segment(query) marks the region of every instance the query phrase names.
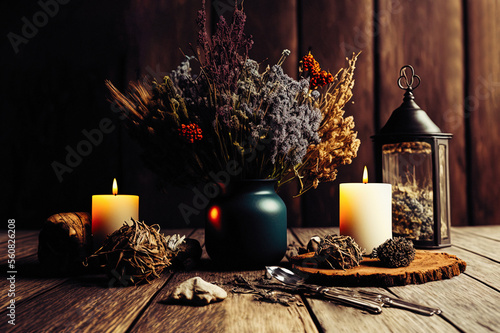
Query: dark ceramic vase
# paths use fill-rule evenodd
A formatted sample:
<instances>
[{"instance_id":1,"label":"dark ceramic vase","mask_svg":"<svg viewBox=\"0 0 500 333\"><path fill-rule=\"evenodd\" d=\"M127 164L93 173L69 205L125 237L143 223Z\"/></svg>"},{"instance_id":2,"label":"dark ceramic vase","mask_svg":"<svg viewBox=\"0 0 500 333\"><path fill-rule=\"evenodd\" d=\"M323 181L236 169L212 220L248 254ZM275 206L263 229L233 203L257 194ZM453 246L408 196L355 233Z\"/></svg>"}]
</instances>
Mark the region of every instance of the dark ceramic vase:
<instances>
[{"instance_id":1,"label":"dark ceramic vase","mask_svg":"<svg viewBox=\"0 0 500 333\"><path fill-rule=\"evenodd\" d=\"M227 268L261 268L267 265L279 264L287 249L287 224L286 207L283 201L275 191L276 180L243 180L241 181L231 181L227 189L223 190L221 195L211 200L206 212L205 244L207 252L211 259L219 266Z\"/></svg>"}]
</instances>

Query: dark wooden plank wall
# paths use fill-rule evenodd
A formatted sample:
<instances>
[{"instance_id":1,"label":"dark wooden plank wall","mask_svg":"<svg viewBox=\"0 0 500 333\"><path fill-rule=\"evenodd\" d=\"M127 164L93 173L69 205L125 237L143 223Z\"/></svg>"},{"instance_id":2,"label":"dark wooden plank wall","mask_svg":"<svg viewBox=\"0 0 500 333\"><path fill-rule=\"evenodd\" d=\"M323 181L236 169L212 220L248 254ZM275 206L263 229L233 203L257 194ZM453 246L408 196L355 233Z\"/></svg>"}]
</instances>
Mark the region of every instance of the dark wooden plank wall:
<instances>
[{"instance_id":1,"label":"dark wooden plank wall","mask_svg":"<svg viewBox=\"0 0 500 333\"><path fill-rule=\"evenodd\" d=\"M63 211L91 211L91 194L110 193L111 179L117 176L121 193L140 194L140 218L170 228L187 226L176 206L183 202L191 203L193 190L170 187L160 193L155 176L144 167L139 157L140 149L128 136L107 102L103 81L108 78L123 89L130 80L163 76L182 60L184 52L190 54L189 43L196 43L197 30L195 19L201 0L117 1L75 1L59 5L58 11L15 53L7 37L8 32L22 34L23 16L30 21L42 9L36 1L1 4L0 89L2 178L0 200L2 220L17 218L19 228L38 228L45 217ZM290 198L295 189L292 185L282 192L288 206L291 226L333 226L338 224L338 183L360 181L363 165L374 176L373 146L370 138L402 101L402 92L396 85L399 67L411 63L423 80L415 93L418 103L444 131L454 133L450 148L450 170L452 193L452 224L500 224L500 211L497 206L500 189L500 177L496 176L500 121L497 109L500 104L499 26L500 0L471 1L467 0L432 1L396 0L311 1L297 0L274 1L248 0L243 4L248 15L247 32L256 39L251 58L273 64L285 47L293 52L283 67L292 76L297 77L296 65L300 57L311 48L323 67L334 72L344 64L345 55L362 50L358 64L353 102L347 108L347 115L354 115L362 145L353 165L341 167L337 182L321 185L318 189L296 199ZM78 165L59 182L51 166L52 161L64 162L67 146L74 148L85 138L81 131L97 128L102 118L110 118L116 126ZM229 15L234 0L214 0L206 4L212 21L220 14ZM190 226L201 226L203 221L201 213L190 220Z\"/></svg>"},{"instance_id":2,"label":"dark wooden plank wall","mask_svg":"<svg viewBox=\"0 0 500 333\"><path fill-rule=\"evenodd\" d=\"M500 23L498 19L500 12L500 2L487 0L477 1L466 0L467 25L466 38L468 44L466 55L467 70L465 108L465 120L470 147L468 151L469 171L469 190L470 216L477 224L500 224L499 200L500 196L500 187L498 182L500 129L500 46L499 42L500 34Z\"/></svg>"}]
</instances>

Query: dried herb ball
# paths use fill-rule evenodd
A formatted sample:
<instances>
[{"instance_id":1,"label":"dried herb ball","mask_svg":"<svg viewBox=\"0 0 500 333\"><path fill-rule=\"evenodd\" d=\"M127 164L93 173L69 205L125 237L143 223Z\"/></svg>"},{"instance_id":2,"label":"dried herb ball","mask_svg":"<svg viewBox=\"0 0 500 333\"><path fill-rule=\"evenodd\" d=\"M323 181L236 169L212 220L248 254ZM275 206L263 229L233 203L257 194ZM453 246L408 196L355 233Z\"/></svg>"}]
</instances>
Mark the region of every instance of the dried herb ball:
<instances>
[{"instance_id":1,"label":"dried herb ball","mask_svg":"<svg viewBox=\"0 0 500 333\"><path fill-rule=\"evenodd\" d=\"M185 236L181 236L176 234L169 236L165 236L159 232L160 228L158 225L148 226L145 222L131 220L132 226L126 223L119 229L107 237L102 247L87 259L88 265L104 268L110 279L110 284L117 282L121 286L134 285L144 283L149 283L160 276L161 272L166 268L172 265L172 259L180 250L180 245L184 242Z\"/></svg>"},{"instance_id":2,"label":"dried herb ball","mask_svg":"<svg viewBox=\"0 0 500 333\"><path fill-rule=\"evenodd\" d=\"M334 234L326 236L324 239L322 239L315 254L315 258L318 262L318 266L335 269L347 269L358 266L363 257L362 256L362 251L357 243L349 236L341 236Z\"/></svg>"},{"instance_id":3,"label":"dried herb ball","mask_svg":"<svg viewBox=\"0 0 500 333\"><path fill-rule=\"evenodd\" d=\"M374 250L374 256L378 257L381 262L388 267L392 268L403 267L407 266L414 260L415 256L415 250L412 241L406 239L402 237L396 237L386 241L381 245Z\"/></svg>"}]
</instances>

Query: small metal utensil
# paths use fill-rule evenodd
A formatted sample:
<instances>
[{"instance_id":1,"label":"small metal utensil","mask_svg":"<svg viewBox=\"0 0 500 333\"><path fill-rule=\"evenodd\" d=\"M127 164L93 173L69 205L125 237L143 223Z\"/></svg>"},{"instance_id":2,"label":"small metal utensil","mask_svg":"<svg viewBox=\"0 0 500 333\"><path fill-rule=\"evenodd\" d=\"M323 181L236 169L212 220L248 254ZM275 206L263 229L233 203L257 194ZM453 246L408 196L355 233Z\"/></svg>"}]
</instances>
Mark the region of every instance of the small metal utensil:
<instances>
[{"instance_id":1,"label":"small metal utensil","mask_svg":"<svg viewBox=\"0 0 500 333\"><path fill-rule=\"evenodd\" d=\"M393 307L408 310L417 313L429 316L436 314L438 315L442 313L441 309L435 308L430 307L404 300L377 293L361 290L357 290L356 293L359 293L361 297L367 297L371 299L379 302L385 307Z\"/></svg>"},{"instance_id":2,"label":"small metal utensil","mask_svg":"<svg viewBox=\"0 0 500 333\"><path fill-rule=\"evenodd\" d=\"M381 304L371 300L358 297L354 297L346 294L334 291L329 288L309 284L305 284L302 277L287 269L277 266L266 266L266 270L272 277L286 285L293 286L315 294L320 295L347 305L350 305L362 309L374 314L380 314L382 310Z\"/></svg>"},{"instance_id":3,"label":"small metal utensil","mask_svg":"<svg viewBox=\"0 0 500 333\"><path fill-rule=\"evenodd\" d=\"M378 293L362 290L354 290L345 288L333 287L328 288L304 283L305 278L287 269L275 266L270 267L266 267L269 274L281 282L288 285L299 286L305 288L313 289L314 292L322 294L326 296L336 296L356 298L371 302L371 304L376 303L380 306L385 307L391 307L398 308L429 316L436 314L440 314L443 312L438 308L434 308L415 303L397 298L392 297ZM284 281L286 278L287 282Z\"/></svg>"}]
</instances>

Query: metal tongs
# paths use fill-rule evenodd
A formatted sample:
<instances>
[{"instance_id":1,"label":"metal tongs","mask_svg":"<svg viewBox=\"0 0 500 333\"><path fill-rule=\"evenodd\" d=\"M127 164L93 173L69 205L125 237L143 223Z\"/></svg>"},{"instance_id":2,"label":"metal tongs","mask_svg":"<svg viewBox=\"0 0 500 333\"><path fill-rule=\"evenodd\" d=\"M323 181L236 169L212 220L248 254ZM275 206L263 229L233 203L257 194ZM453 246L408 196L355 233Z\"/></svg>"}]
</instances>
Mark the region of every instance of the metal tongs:
<instances>
[{"instance_id":1,"label":"metal tongs","mask_svg":"<svg viewBox=\"0 0 500 333\"><path fill-rule=\"evenodd\" d=\"M285 268L277 266L267 266L266 270L272 277L284 284L290 286L330 299L365 310L374 314L378 314L382 312L382 307L393 307L407 310L424 315L430 316L441 313L441 309L429 307L403 300L372 292L361 290L354 291L350 289L331 287L326 287L304 283L305 279L301 276Z\"/></svg>"}]
</instances>

